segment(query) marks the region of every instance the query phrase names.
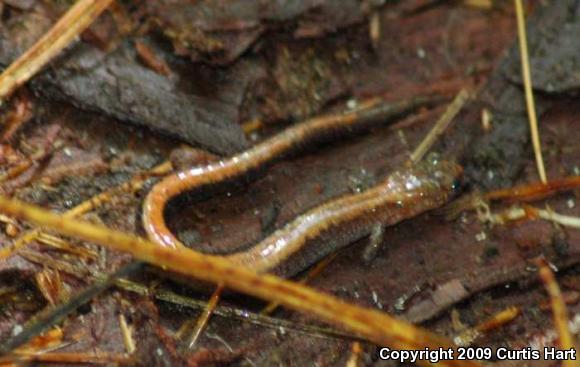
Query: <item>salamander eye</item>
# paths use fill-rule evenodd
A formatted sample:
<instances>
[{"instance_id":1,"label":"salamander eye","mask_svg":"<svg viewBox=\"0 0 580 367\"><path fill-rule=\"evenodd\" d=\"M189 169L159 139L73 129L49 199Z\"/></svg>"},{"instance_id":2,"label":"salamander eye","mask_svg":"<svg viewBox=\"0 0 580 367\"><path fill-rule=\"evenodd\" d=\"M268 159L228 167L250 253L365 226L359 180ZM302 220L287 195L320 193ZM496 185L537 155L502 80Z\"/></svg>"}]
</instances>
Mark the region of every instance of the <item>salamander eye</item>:
<instances>
[{"instance_id":1,"label":"salamander eye","mask_svg":"<svg viewBox=\"0 0 580 367\"><path fill-rule=\"evenodd\" d=\"M457 178L453 180L451 187L451 189L455 192L459 191L462 185L462 181L459 179Z\"/></svg>"}]
</instances>

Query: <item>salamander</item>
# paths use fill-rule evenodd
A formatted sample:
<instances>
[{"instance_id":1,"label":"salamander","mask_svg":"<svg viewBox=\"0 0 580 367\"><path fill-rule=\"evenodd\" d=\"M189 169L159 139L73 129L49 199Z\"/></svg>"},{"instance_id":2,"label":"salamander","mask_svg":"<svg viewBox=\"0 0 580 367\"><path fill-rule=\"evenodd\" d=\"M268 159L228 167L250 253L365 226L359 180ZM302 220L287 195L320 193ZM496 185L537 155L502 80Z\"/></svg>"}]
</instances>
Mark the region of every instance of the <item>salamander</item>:
<instances>
[{"instance_id":1,"label":"salamander","mask_svg":"<svg viewBox=\"0 0 580 367\"><path fill-rule=\"evenodd\" d=\"M397 170L375 186L363 192L341 196L308 210L245 251L222 255L233 262L260 272L269 272L288 277L296 274L337 249L373 233L374 227L394 224L445 204L455 191L462 172L461 167L451 162L430 159L417 165ZM362 110L315 118L293 126L242 153L201 166L191 168L169 175L154 186L148 194L144 202L142 221L149 238L161 246L175 247L184 246L167 227L164 216L164 210L168 201L181 194L242 177L251 171L262 168L299 146L303 146L326 137L351 131L357 128L370 126L380 120L394 119L430 102L428 98L386 105L382 104Z\"/></svg>"}]
</instances>

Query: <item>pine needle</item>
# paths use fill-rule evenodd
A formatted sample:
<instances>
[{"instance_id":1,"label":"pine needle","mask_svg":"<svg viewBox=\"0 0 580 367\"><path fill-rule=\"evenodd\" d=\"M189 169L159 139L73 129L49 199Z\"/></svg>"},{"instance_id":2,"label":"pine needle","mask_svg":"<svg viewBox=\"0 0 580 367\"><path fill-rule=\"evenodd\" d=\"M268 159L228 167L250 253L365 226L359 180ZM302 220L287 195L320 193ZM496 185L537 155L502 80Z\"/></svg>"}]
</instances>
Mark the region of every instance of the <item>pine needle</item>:
<instances>
[{"instance_id":1,"label":"pine needle","mask_svg":"<svg viewBox=\"0 0 580 367\"><path fill-rule=\"evenodd\" d=\"M569 320L568 312L559 286L556 280L554 273L544 259L538 260L539 270L539 276L542 281L549 296L552 310L555 327L558 332L560 349L565 350L570 350L575 348L574 341L568 324ZM577 365L575 360L565 360L561 362L563 367L573 367Z\"/></svg>"},{"instance_id":2,"label":"pine needle","mask_svg":"<svg viewBox=\"0 0 580 367\"><path fill-rule=\"evenodd\" d=\"M8 97L20 86L24 84L74 40L78 36L108 7L113 0L80 0L68 10L46 34L15 61L0 75L0 102L4 101Z\"/></svg>"},{"instance_id":3,"label":"pine needle","mask_svg":"<svg viewBox=\"0 0 580 367\"><path fill-rule=\"evenodd\" d=\"M538 124L533 93L527 43L524 12L521 0L514 0L516 9L518 32L522 71L526 101L527 110L536 162L538 172L541 182L546 183L547 179L542 155L540 139L538 128Z\"/></svg>"}]
</instances>

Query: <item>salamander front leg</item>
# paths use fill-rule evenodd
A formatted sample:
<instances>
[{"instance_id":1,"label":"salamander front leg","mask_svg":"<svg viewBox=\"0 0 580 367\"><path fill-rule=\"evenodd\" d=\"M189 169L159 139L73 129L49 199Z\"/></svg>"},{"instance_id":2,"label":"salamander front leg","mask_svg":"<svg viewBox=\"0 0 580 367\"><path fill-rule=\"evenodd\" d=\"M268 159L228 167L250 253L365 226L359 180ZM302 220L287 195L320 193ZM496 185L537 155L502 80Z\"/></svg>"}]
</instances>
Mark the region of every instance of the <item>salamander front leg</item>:
<instances>
[{"instance_id":1,"label":"salamander front leg","mask_svg":"<svg viewBox=\"0 0 580 367\"><path fill-rule=\"evenodd\" d=\"M383 243L385 231L385 225L381 223L378 223L373 226L369 239L369 242L363 251L363 258L364 262L368 264L374 260L378 253Z\"/></svg>"}]
</instances>

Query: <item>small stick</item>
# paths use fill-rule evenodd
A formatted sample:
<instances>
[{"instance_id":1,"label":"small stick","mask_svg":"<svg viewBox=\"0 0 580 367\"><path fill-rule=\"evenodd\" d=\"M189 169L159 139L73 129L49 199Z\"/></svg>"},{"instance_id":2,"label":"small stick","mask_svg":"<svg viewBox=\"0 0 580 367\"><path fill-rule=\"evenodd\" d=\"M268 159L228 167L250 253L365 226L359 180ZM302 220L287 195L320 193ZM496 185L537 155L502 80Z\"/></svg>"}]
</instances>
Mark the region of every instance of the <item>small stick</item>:
<instances>
[{"instance_id":1,"label":"small stick","mask_svg":"<svg viewBox=\"0 0 580 367\"><path fill-rule=\"evenodd\" d=\"M369 39L370 37L372 47L376 51L379 49L381 37L381 12L377 9L373 9L369 17Z\"/></svg>"},{"instance_id":2,"label":"small stick","mask_svg":"<svg viewBox=\"0 0 580 367\"><path fill-rule=\"evenodd\" d=\"M150 69L159 74L164 76L168 76L171 74L171 70L165 61L157 55L155 53L147 44L142 41L137 40L135 43L135 49L140 60Z\"/></svg>"},{"instance_id":3,"label":"small stick","mask_svg":"<svg viewBox=\"0 0 580 367\"><path fill-rule=\"evenodd\" d=\"M50 330L49 330L34 338L27 343L23 346L14 351L14 354L21 353L34 353L39 351L46 352L53 351L63 347L69 343L63 343L64 335L63 329L59 327L56 327Z\"/></svg>"},{"instance_id":4,"label":"small stick","mask_svg":"<svg viewBox=\"0 0 580 367\"><path fill-rule=\"evenodd\" d=\"M420 161L439 137L447 128L453 119L465 104L469 98L469 93L464 89L462 89L450 104L431 130L411 155L410 159L412 163L416 163Z\"/></svg>"},{"instance_id":5,"label":"small stick","mask_svg":"<svg viewBox=\"0 0 580 367\"><path fill-rule=\"evenodd\" d=\"M121 313L119 316L119 324L125 347L128 354L133 354L136 349L135 341L132 335L132 328L128 324L125 316Z\"/></svg>"},{"instance_id":6,"label":"small stick","mask_svg":"<svg viewBox=\"0 0 580 367\"><path fill-rule=\"evenodd\" d=\"M472 328L465 329L453 339L459 346L469 346L474 344L481 336L490 331L500 327L512 321L521 314L521 309L515 306L511 306L495 314L491 317L483 322Z\"/></svg>"},{"instance_id":7,"label":"small stick","mask_svg":"<svg viewBox=\"0 0 580 367\"><path fill-rule=\"evenodd\" d=\"M569 350L575 347L573 338L568 325L569 318L566 306L559 287L553 272L544 259L541 259L536 262L539 267L539 276L543 283L550 298L553 315L554 324L559 336L559 340L560 348L564 350ZM576 364L574 360L565 360L561 362L563 367L574 367Z\"/></svg>"},{"instance_id":8,"label":"small stick","mask_svg":"<svg viewBox=\"0 0 580 367\"><path fill-rule=\"evenodd\" d=\"M501 189L484 194L483 199L493 201L497 200L520 201L534 201L546 198L557 193L576 189L580 187L580 176L570 176L561 178L542 183L534 183L521 185L505 189Z\"/></svg>"},{"instance_id":9,"label":"small stick","mask_svg":"<svg viewBox=\"0 0 580 367\"><path fill-rule=\"evenodd\" d=\"M363 352L360 342L356 341L352 343L351 352L350 356L346 364L346 367L357 367L360 365L359 362L361 358L361 356Z\"/></svg>"},{"instance_id":10,"label":"small stick","mask_svg":"<svg viewBox=\"0 0 580 367\"><path fill-rule=\"evenodd\" d=\"M194 347L202 333L205 329L211 317L217 306L224 288L225 287L221 284L217 286L217 287L210 298L202 314L198 319L193 332L187 344L189 349L191 349Z\"/></svg>"},{"instance_id":11,"label":"small stick","mask_svg":"<svg viewBox=\"0 0 580 367\"><path fill-rule=\"evenodd\" d=\"M9 97L17 88L25 83L31 78L43 67L49 62L62 50L66 47L94 21L109 5L114 0L79 0L66 12L48 32L5 70L0 76L0 103Z\"/></svg>"},{"instance_id":12,"label":"small stick","mask_svg":"<svg viewBox=\"0 0 580 367\"><path fill-rule=\"evenodd\" d=\"M130 180L118 186L105 191L78 205L63 214L68 217L75 217L95 209L104 203L110 201L116 193L131 191L132 192L140 190L150 176L155 176L167 174L172 170L172 164L167 161L162 163L148 171L137 175Z\"/></svg>"},{"instance_id":13,"label":"small stick","mask_svg":"<svg viewBox=\"0 0 580 367\"><path fill-rule=\"evenodd\" d=\"M243 129L244 134L248 135L258 130L264 126L263 121L257 118L243 123L241 125L242 131Z\"/></svg>"},{"instance_id":14,"label":"small stick","mask_svg":"<svg viewBox=\"0 0 580 367\"><path fill-rule=\"evenodd\" d=\"M492 117L491 113L487 108L483 108L481 112L481 117L482 129L485 133L489 133L492 129Z\"/></svg>"},{"instance_id":15,"label":"small stick","mask_svg":"<svg viewBox=\"0 0 580 367\"><path fill-rule=\"evenodd\" d=\"M522 311L519 307L511 306L495 314L490 318L481 323L474 328L480 332L487 332L493 330L506 324L512 321L522 313Z\"/></svg>"},{"instance_id":16,"label":"small stick","mask_svg":"<svg viewBox=\"0 0 580 367\"><path fill-rule=\"evenodd\" d=\"M517 20L518 33L522 71L526 101L527 110L533 145L538 173L541 181L544 183L547 181L542 154L537 118L533 93L532 89L532 85L526 34L524 12L521 0L514 0L515 4Z\"/></svg>"},{"instance_id":17,"label":"small stick","mask_svg":"<svg viewBox=\"0 0 580 367\"><path fill-rule=\"evenodd\" d=\"M570 176L553 180L544 183L538 182L492 191L482 194L476 191L453 202L446 208L448 218L457 217L463 210L478 210L482 204L487 205L487 202L498 201L504 201L509 203L520 202L532 202L547 198L559 193L576 189L580 187L580 176Z\"/></svg>"}]
</instances>

